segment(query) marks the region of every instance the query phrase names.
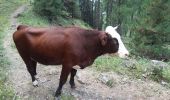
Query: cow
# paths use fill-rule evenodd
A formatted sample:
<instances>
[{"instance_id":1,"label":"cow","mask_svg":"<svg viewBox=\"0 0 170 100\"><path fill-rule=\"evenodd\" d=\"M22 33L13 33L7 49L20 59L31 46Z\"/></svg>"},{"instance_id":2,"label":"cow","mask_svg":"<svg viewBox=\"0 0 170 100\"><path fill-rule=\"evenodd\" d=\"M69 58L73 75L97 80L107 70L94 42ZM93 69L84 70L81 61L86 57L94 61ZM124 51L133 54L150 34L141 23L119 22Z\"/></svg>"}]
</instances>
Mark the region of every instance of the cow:
<instances>
[{"instance_id":1,"label":"cow","mask_svg":"<svg viewBox=\"0 0 170 100\"><path fill-rule=\"evenodd\" d=\"M105 30L105 32L109 33L112 37L118 39L119 47L118 52L113 55L117 55L121 58L128 58L129 54L129 52L124 45L119 34L116 30L118 27L119 26L114 27L110 26L107 26Z\"/></svg>"},{"instance_id":2,"label":"cow","mask_svg":"<svg viewBox=\"0 0 170 100\"><path fill-rule=\"evenodd\" d=\"M100 31L91 29L85 29L78 27L42 27L44 28L38 27L33 27L24 25L20 25L17 27L17 31L13 33L13 39L16 47L27 68L27 69L31 76L32 80L34 86L38 86L36 67L37 63L43 64L46 65L62 65L62 70L61 72L59 85L56 91L55 95L56 97L60 95L62 90L63 85L65 84L68 76L70 73L70 80L69 82L71 86L71 88L75 88L74 75L75 77L77 70L73 67L78 66L82 69L92 64L96 58L104 54L109 54L118 52L119 44L117 39L111 35L104 31Z\"/></svg>"}]
</instances>

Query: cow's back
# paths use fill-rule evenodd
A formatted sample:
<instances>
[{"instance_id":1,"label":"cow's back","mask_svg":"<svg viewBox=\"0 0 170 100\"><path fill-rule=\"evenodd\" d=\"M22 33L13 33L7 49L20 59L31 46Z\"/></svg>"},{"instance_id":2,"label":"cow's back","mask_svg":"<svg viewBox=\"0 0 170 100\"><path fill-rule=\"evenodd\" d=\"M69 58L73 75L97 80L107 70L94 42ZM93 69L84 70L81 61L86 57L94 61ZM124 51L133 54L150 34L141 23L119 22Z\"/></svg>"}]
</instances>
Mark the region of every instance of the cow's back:
<instances>
[{"instance_id":1,"label":"cow's back","mask_svg":"<svg viewBox=\"0 0 170 100\"><path fill-rule=\"evenodd\" d=\"M35 60L40 63L45 64L60 64L64 48L64 44L65 38L64 34L57 33L57 31L51 30L48 28L38 28L26 27L23 29L18 30L14 33L13 37L14 41L19 52L22 58L22 56L25 56L30 57L30 58Z\"/></svg>"}]
</instances>

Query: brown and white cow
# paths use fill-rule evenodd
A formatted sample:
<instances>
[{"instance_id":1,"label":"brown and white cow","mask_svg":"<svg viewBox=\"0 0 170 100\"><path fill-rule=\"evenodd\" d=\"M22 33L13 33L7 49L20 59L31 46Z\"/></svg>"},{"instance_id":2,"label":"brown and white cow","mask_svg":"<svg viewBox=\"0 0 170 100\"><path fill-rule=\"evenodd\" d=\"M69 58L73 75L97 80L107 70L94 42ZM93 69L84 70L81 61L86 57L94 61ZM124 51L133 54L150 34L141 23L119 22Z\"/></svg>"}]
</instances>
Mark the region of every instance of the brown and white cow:
<instances>
[{"instance_id":1,"label":"brown and white cow","mask_svg":"<svg viewBox=\"0 0 170 100\"><path fill-rule=\"evenodd\" d=\"M78 66L82 69L92 64L97 57L104 54L109 53L116 53L118 50L119 46L118 39L114 38L109 34L103 31L92 30L84 29L77 27L55 27L41 28L31 27L23 25L19 25L16 32L14 32L13 37L16 47L19 53L26 65L27 69L31 76L32 80L34 86L37 86L38 82L36 78L37 73L36 72L36 66L37 62L46 65L58 65L62 64L62 71L60 76L60 80L58 88L56 92L56 96L59 96L61 93L62 87L65 83L69 74L71 73L70 84L73 89L75 86L74 79L74 75L75 77L77 70L73 68L75 67L73 66Z\"/></svg>"}]
</instances>

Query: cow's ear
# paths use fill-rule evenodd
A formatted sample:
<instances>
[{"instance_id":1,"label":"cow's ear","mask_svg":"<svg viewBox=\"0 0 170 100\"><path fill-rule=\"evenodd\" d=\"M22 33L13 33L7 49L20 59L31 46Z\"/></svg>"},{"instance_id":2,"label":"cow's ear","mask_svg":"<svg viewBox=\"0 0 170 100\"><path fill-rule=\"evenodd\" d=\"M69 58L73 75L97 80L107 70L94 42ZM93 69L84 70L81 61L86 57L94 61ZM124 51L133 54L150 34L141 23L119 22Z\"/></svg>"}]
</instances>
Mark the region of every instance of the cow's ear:
<instances>
[{"instance_id":1,"label":"cow's ear","mask_svg":"<svg viewBox=\"0 0 170 100\"><path fill-rule=\"evenodd\" d=\"M102 46L105 46L107 42L107 35L106 34L108 33L104 33L100 35L100 39Z\"/></svg>"}]
</instances>

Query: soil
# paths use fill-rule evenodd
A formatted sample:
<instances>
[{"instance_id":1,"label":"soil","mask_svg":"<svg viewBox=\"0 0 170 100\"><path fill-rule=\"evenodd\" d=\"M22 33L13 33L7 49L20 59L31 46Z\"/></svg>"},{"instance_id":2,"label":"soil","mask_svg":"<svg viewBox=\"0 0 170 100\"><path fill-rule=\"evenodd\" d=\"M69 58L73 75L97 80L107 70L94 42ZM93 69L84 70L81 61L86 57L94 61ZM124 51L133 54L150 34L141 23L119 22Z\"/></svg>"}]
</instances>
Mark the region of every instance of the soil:
<instances>
[{"instance_id":1,"label":"soil","mask_svg":"<svg viewBox=\"0 0 170 100\"><path fill-rule=\"evenodd\" d=\"M75 79L76 84L76 88L75 89L71 89L69 84L68 82L64 85L62 94L66 96L70 95L71 96L75 98L77 100L170 100L170 90L155 82L148 80L132 79L127 76L123 75L120 75L113 72L103 73L98 72L92 68L90 67L89 67L82 70L78 70L78 72ZM37 71L39 78L39 86L35 87L32 85L31 78L27 70L25 65L14 46L13 40L12 39L12 35L15 30L16 32L16 27L20 24L18 23L17 18L22 12L26 10L27 6L25 5L21 5L17 10L11 14L10 21L10 26L6 31L6 35L4 39L4 45L5 51L10 63L9 78L8 84L12 86L14 90L15 94L14 100L18 98L22 100L54 100L54 94L58 86L60 73L61 71L61 66L47 66L39 64L37 66ZM102 73L103 74L111 76L112 82L113 83L112 87L107 86L107 85L100 80L99 77ZM69 97L68 100L70 100Z\"/></svg>"}]
</instances>

